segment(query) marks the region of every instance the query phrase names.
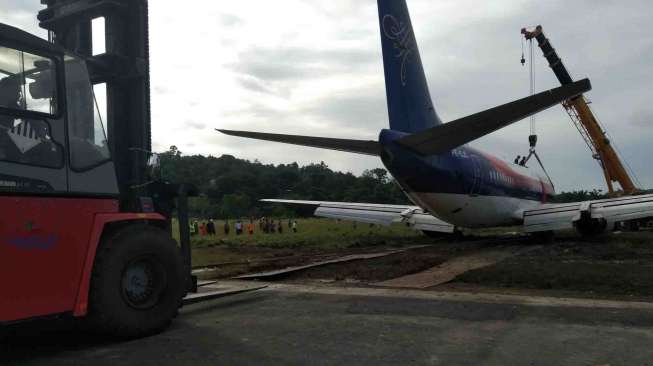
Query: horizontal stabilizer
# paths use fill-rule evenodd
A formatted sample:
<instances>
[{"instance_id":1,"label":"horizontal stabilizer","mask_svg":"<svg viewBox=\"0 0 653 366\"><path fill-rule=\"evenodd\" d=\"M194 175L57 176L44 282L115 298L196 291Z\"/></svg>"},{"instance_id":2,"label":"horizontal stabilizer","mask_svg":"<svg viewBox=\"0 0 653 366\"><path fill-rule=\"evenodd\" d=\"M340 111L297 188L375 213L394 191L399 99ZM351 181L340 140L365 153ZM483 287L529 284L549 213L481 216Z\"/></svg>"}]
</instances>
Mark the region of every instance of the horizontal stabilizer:
<instances>
[{"instance_id":1,"label":"horizontal stabilizer","mask_svg":"<svg viewBox=\"0 0 653 366\"><path fill-rule=\"evenodd\" d=\"M546 91L496 107L431 128L399 139L397 143L422 155L428 155L441 154L479 138L506 126L567 100L582 94L592 89L589 79L584 79L577 82Z\"/></svg>"},{"instance_id":2,"label":"horizontal stabilizer","mask_svg":"<svg viewBox=\"0 0 653 366\"><path fill-rule=\"evenodd\" d=\"M362 154L379 156L380 152L380 147L378 142L369 140L363 140L343 139L293 135L239 131L220 129L215 129L218 131L228 135L285 143L297 145L308 146Z\"/></svg>"}]
</instances>

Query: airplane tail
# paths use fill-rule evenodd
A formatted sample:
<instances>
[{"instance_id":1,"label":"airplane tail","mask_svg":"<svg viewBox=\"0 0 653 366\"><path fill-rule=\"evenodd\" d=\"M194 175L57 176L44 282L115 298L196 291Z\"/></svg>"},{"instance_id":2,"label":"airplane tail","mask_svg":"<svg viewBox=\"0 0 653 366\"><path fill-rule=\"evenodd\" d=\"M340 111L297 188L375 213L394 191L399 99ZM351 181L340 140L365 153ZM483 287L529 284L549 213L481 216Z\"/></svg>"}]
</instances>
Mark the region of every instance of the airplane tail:
<instances>
[{"instance_id":1,"label":"airplane tail","mask_svg":"<svg viewBox=\"0 0 653 366\"><path fill-rule=\"evenodd\" d=\"M441 120L435 111L428 88L407 5L405 0L377 0L385 76L387 104L390 124L390 129L411 133L416 133L441 124Z\"/></svg>"},{"instance_id":2,"label":"airplane tail","mask_svg":"<svg viewBox=\"0 0 653 366\"><path fill-rule=\"evenodd\" d=\"M420 155L431 155L444 153L564 101L578 96L591 89L590 81L585 79L508 103L443 124L437 115L432 103L409 15L405 0L377 0L382 43L388 110L391 130L404 132L405 136L392 141ZM222 133L236 136L371 155L381 155L383 145L375 141L266 133L217 129Z\"/></svg>"}]
</instances>

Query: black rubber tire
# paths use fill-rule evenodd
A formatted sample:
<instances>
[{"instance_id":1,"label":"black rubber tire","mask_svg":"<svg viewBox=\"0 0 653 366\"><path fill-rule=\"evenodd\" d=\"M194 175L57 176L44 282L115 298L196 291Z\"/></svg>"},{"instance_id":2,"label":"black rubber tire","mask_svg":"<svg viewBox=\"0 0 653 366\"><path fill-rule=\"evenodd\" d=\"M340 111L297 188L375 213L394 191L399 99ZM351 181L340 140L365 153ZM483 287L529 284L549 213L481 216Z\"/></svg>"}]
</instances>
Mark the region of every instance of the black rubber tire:
<instances>
[{"instance_id":1,"label":"black rubber tire","mask_svg":"<svg viewBox=\"0 0 653 366\"><path fill-rule=\"evenodd\" d=\"M465 238L463 233L460 229L456 228L452 233L448 233L433 231L421 230L424 235L430 238L437 239L449 239L456 240Z\"/></svg>"},{"instance_id":2,"label":"black rubber tire","mask_svg":"<svg viewBox=\"0 0 653 366\"><path fill-rule=\"evenodd\" d=\"M575 228L577 232L581 235L581 237L590 239L599 237L607 233L607 225L605 220L588 219L582 219L575 223Z\"/></svg>"},{"instance_id":3,"label":"black rubber tire","mask_svg":"<svg viewBox=\"0 0 653 366\"><path fill-rule=\"evenodd\" d=\"M530 244L549 244L554 242L555 238L555 232L553 231L544 231L540 232L535 232L530 234L529 237Z\"/></svg>"},{"instance_id":4,"label":"black rubber tire","mask_svg":"<svg viewBox=\"0 0 653 366\"><path fill-rule=\"evenodd\" d=\"M432 238L442 238L447 236L447 234L445 233L433 231L422 230L422 233L426 236Z\"/></svg>"},{"instance_id":5,"label":"black rubber tire","mask_svg":"<svg viewBox=\"0 0 653 366\"><path fill-rule=\"evenodd\" d=\"M629 221L627 226L628 230L628 231L635 232L639 231L640 227L640 222L638 221Z\"/></svg>"},{"instance_id":6,"label":"black rubber tire","mask_svg":"<svg viewBox=\"0 0 653 366\"><path fill-rule=\"evenodd\" d=\"M184 285L183 264L180 252L175 241L163 230L150 226L140 225L124 228L101 243L97 253L92 274L89 301L88 325L93 332L124 338L133 338L142 337L158 333L166 328L176 314L185 290ZM130 298L128 280L133 280L128 269L142 262L147 269L152 269L146 276L148 287L143 297L148 303L135 305L133 298Z\"/></svg>"}]
</instances>

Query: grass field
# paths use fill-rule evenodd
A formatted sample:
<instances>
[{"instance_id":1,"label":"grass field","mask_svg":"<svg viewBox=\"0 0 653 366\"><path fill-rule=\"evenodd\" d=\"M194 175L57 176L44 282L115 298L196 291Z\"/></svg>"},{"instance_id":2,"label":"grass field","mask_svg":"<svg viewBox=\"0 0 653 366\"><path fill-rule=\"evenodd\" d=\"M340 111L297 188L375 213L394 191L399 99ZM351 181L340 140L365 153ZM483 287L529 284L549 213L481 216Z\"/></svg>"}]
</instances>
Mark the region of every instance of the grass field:
<instances>
[{"instance_id":1,"label":"grass field","mask_svg":"<svg viewBox=\"0 0 653 366\"><path fill-rule=\"evenodd\" d=\"M283 233L263 233L256 223L253 236L246 233L235 235L234 222L230 220L231 228L229 235L225 235L223 231L224 221L215 221L217 234L213 236L205 236L195 235L191 237L193 266L197 267L221 263L233 263L224 268L225 274L233 274L252 270L252 265L245 266L236 264L282 257L300 257L304 255L326 254L375 247L397 247L434 242L432 238L425 237L422 233L400 224L385 226L361 224L354 226L352 222L319 218L297 219L298 232L294 233L288 228L287 220L283 220ZM288 260L287 265L297 264L302 262L299 258ZM177 224L173 222L173 232L178 233Z\"/></svg>"},{"instance_id":2,"label":"grass field","mask_svg":"<svg viewBox=\"0 0 653 366\"><path fill-rule=\"evenodd\" d=\"M354 226L351 222L317 218L297 219L297 234L288 228L287 220L283 221L283 233L263 233L255 223L254 235L245 234L235 235L234 222L230 220L231 228L229 235L225 235L222 227L225 221L215 221L217 234L213 236L204 236L196 235L192 237L191 241L193 248L201 248L213 245L222 245L235 247L252 246L271 248L304 248L308 247L333 248L345 248L380 245L403 245L409 242L413 243L417 240L427 240L424 236L419 232L400 224L385 226L361 224ZM176 225L173 226L174 232L178 231Z\"/></svg>"}]
</instances>

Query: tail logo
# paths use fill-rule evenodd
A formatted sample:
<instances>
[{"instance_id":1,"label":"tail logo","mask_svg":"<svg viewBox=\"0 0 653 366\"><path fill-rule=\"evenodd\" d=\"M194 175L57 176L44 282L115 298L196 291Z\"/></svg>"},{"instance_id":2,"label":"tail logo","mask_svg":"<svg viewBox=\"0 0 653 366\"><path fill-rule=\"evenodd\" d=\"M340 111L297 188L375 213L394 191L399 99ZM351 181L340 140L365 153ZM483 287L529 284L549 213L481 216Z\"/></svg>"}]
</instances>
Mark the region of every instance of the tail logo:
<instances>
[{"instance_id":1,"label":"tail logo","mask_svg":"<svg viewBox=\"0 0 653 366\"><path fill-rule=\"evenodd\" d=\"M382 28L385 37L393 42L394 47L397 51L396 58L400 60L401 66L401 71L400 73L402 86L406 86L406 79L407 63L410 57L413 52L411 42L412 38L411 37L412 30L405 23L398 21L393 15L387 14L382 18Z\"/></svg>"}]
</instances>

